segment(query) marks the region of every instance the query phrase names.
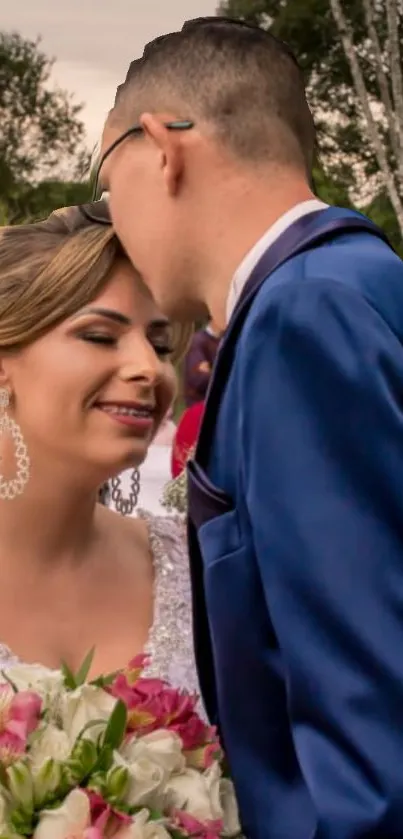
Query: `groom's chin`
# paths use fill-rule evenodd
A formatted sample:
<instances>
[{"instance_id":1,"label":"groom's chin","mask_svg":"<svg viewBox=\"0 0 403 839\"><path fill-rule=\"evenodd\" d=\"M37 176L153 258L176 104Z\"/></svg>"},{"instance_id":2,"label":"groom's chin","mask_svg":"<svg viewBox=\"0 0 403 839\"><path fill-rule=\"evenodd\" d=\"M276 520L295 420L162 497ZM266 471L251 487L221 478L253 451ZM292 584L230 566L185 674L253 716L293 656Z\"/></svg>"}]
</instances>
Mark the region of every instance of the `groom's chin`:
<instances>
[{"instance_id":1,"label":"groom's chin","mask_svg":"<svg viewBox=\"0 0 403 839\"><path fill-rule=\"evenodd\" d=\"M184 324L202 322L209 318L209 313L205 306L196 300L191 299L190 296L186 297L182 294L176 293L175 282L173 281L169 289L164 288L160 291L158 299L155 293L154 298L158 306L164 314L173 323Z\"/></svg>"}]
</instances>

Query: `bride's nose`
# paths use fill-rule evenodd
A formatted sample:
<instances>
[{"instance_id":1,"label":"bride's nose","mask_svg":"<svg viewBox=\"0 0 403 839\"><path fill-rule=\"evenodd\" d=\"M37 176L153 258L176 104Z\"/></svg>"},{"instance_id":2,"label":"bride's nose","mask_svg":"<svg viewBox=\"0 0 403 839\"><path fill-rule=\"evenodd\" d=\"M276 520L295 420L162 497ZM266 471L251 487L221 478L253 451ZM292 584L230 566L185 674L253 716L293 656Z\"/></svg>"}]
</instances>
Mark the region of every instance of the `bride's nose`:
<instances>
[{"instance_id":1,"label":"bride's nose","mask_svg":"<svg viewBox=\"0 0 403 839\"><path fill-rule=\"evenodd\" d=\"M124 381L136 380L146 382L151 385L157 384L161 377L163 370L163 366L161 360L153 347L145 337L144 340L133 341L130 350L126 352L125 356L122 360L119 373L121 379Z\"/></svg>"}]
</instances>

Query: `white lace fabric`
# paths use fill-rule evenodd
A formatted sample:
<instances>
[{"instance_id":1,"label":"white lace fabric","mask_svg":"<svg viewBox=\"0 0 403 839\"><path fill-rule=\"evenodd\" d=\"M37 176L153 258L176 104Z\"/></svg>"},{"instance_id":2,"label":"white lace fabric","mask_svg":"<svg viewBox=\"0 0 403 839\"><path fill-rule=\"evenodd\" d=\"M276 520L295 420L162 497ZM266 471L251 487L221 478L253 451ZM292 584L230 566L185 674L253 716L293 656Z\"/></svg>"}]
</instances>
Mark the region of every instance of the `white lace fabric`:
<instances>
[{"instance_id":1,"label":"white lace fabric","mask_svg":"<svg viewBox=\"0 0 403 839\"><path fill-rule=\"evenodd\" d=\"M173 686L194 693L200 694L197 676L193 646L192 623L191 588L186 535L184 522L178 517L155 517L141 509L137 515L147 523L154 566L154 612L152 625L144 652L150 656L150 663L144 672L144 676L164 679ZM0 643L0 671L23 662L5 645Z\"/></svg>"}]
</instances>

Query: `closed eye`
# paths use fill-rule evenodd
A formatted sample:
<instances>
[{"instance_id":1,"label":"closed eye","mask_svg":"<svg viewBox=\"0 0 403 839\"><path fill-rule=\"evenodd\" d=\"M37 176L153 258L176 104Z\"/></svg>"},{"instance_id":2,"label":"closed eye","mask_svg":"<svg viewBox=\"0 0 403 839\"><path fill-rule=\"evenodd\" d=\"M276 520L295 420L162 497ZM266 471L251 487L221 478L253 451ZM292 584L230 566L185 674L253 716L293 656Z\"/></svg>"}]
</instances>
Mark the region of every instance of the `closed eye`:
<instances>
[{"instance_id":1,"label":"closed eye","mask_svg":"<svg viewBox=\"0 0 403 839\"><path fill-rule=\"evenodd\" d=\"M80 338L86 342L103 346L111 347L115 347L118 341L117 337L110 334L99 332L85 332L80 335ZM171 355L175 349L167 340L163 343L161 339L154 339L150 338L148 339L156 354L160 357L165 357Z\"/></svg>"},{"instance_id":2,"label":"closed eye","mask_svg":"<svg viewBox=\"0 0 403 839\"><path fill-rule=\"evenodd\" d=\"M117 338L109 334L99 333L86 333L81 335L82 340L91 343L102 345L111 346L115 346L117 342Z\"/></svg>"}]
</instances>

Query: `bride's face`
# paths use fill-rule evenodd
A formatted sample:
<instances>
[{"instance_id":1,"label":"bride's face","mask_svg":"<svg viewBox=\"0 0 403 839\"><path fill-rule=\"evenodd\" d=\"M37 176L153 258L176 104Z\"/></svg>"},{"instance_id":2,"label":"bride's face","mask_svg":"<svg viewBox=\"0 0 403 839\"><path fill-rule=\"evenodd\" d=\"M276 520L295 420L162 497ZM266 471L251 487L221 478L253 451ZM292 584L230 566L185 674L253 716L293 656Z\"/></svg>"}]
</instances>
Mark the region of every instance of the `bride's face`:
<instances>
[{"instance_id":1,"label":"bride's face","mask_svg":"<svg viewBox=\"0 0 403 839\"><path fill-rule=\"evenodd\" d=\"M3 374L7 376L12 396L12 415L20 425L30 451L32 472L45 460L74 471L75 475L92 476L95 482L105 479L125 468L141 463L154 436L174 397L176 385L174 370L170 362L171 340L169 324L156 307L148 291L142 285L129 264L122 260L115 268L106 287L94 301L13 357L3 358Z\"/></svg>"}]
</instances>

